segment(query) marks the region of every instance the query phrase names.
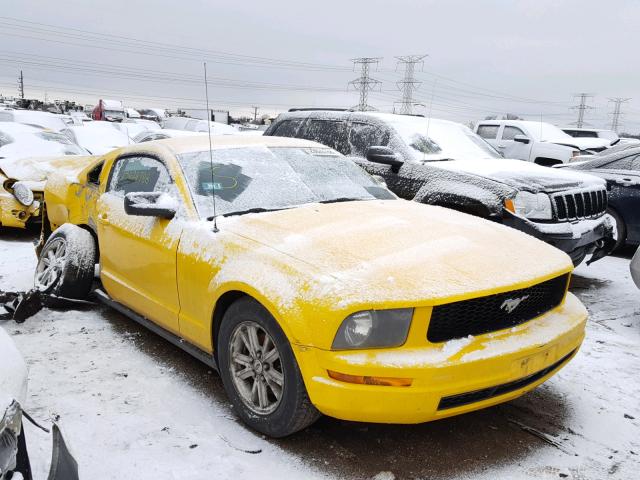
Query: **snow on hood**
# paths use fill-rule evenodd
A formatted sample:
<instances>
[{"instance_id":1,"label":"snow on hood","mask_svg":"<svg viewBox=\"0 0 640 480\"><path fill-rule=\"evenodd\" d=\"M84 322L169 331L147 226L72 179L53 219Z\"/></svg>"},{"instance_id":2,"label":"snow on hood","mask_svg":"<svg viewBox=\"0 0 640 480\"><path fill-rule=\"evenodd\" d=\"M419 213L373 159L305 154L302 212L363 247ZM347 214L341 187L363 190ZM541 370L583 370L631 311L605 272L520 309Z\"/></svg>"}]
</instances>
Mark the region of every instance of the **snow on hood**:
<instances>
[{"instance_id":1,"label":"snow on hood","mask_svg":"<svg viewBox=\"0 0 640 480\"><path fill-rule=\"evenodd\" d=\"M282 211L247 215L222 219L221 228L250 239L312 266L319 272L306 287L306 297L327 308L337 308L356 303L374 303L384 301L424 305L450 301L462 295L479 294L498 288L507 288L568 271L572 268L569 257L561 251L516 230L482 219L447 209L402 200L376 201L312 204Z\"/></svg>"},{"instance_id":2,"label":"snow on hood","mask_svg":"<svg viewBox=\"0 0 640 480\"><path fill-rule=\"evenodd\" d=\"M542 141L544 141L561 145L573 146L581 150L586 150L590 149L608 147L611 145L611 141L606 139L598 138L586 138L580 137L578 138L569 136L569 138L549 138Z\"/></svg>"},{"instance_id":3,"label":"snow on hood","mask_svg":"<svg viewBox=\"0 0 640 480\"><path fill-rule=\"evenodd\" d=\"M4 410L14 399L23 406L25 401L27 392L27 375L28 371L25 361L12 340L4 329L0 326L0 419L4 413Z\"/></svg>"},{"instance_id":4,"label":"snow on hood","mask_svg":"<svg viewBox=\"0 0 640 480\"><path fill-rule=\"evenodd\" d=\"M592 175L570 171L553 169L525 161L508 159L477 159L473 160L459 160L436 162L429 162L430 166L453 171L461 171L496 180L520 190L551 193L567 189L580 188L604 188L606 184L603 180Z\"/></svg>"},{"instance_id":5,"label":"snow on hood","mask_svg":"<svg viewBox=\"0 0 640 480\"><path fill-rule=\"evenodd\" d=\"M90 156L86 156L66 155L68 156L44 157L37 157L25 158L18 160L0 159L0 170L9 178L28 181L41 182L46 180L49 174L55 171L73 171L88 164L94 157Z\"/></svg>"}]
</instances>

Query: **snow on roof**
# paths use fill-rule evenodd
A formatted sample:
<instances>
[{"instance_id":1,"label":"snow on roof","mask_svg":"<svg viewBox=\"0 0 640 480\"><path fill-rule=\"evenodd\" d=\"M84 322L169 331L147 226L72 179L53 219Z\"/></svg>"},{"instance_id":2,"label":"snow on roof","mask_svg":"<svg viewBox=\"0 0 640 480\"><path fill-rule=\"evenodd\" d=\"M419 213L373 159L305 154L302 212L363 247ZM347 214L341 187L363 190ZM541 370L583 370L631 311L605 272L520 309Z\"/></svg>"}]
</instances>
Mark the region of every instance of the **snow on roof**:
<instances>
[{"instance_id":1,"label":"snow on roof","mask_svg":"<svg viewBox=\"0 0 640 480\"><path fill-rule=\"evenodd\" d=\"M219 135L217 136L212 136L212 144L214 148L229 148L249 146L282 147L315 147L328 148L316 142L301 139L281 137L259 136L227 135ZM194 136L172 138L158 141L153 143L170 148L175 154L179 154L207 150L209 149L209 139L208 135L198 135ZM141 144L142 149L145 144Z\"/></svg>"},{"instance_id":2,"label":"snow on roof","mask_svg":"<svg viewBox=\"0 0 640 480\"><path fill-rule=\"evenodd\" d=\"M123 105L121 101L117 100L101 99L102 105L105 110L114 110L123 111L124 109Z\"/></svg>"},{"instance_id":3,"label":"snow on roof","mask_svg":"<svg viewBox=\"0 0 640 480\"><path fill-rule=\"evenodd\" d=\"M10 135L22 134L35 133L41 131L41 129L36 127L15 122L8 122L0 121L0 131Z\"/></svg>"}]
</instances>

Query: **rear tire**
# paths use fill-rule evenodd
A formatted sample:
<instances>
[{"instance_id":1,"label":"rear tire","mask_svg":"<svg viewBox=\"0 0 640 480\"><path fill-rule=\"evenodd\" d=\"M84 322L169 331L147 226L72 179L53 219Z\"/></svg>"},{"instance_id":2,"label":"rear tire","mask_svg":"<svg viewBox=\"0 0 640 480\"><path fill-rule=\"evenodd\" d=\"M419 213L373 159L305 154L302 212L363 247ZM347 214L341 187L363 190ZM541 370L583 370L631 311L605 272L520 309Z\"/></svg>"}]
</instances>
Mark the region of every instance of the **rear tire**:
<instances>
[{"instance_id":1,"label":"rear tire","mask_svg":"<svg viewBox=\"0 0 640 480\"><path fill-rule=\"evenodd\" d=\"M96 252L96 246L93 236L87 231L73 224L64 224L50 235L40 253L35 276L35 288L41 292L72 299L85 299L90 292L93 282Z\"/></svg>"},{"instance_id":2,"label":"rear tire","mask_svg":"<svg viewBox=\"0 0 640 480\"><path fill-rule=\"evenodd\" d=\"M226 312L222 320L217 340L218 360L223 384L237 414L249 427L261 433L276 438L285 437L305 428L317 420L320 414L310 401L297 363L288 339L275 320L264 307L252 298L244 297L233 303Z\"/></svg>"}]
</instances>

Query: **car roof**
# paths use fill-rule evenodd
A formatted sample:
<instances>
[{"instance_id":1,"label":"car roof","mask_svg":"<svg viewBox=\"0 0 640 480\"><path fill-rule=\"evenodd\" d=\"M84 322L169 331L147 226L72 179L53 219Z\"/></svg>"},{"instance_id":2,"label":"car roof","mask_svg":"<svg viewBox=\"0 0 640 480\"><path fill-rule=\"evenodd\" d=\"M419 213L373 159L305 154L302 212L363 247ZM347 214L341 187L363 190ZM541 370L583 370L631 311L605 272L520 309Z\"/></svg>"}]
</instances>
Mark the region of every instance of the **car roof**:
<instances>
[{"instance_id":1,"label":"car roof","mask_svg":"<svg viewBox=\"0 0 640 480\"><path fill-rule=\"evenodd\" d=\"M8 122L0 121L0 131L4 132L8 134L16 134L35 133L39 132L43 130L42 128L16 122Z\"/></svg>"},{"instance_id":2,"label":"car roof","mask_svg":"<svg viewBox=\"0 0 640 480\"><path fill-rule=\"evenodd\" d=\"M427 121L441 124L460 125L460 123L452 121L436 118L429 118L422 116L397 114L381 112L365 112L344 110L325 110L319 109L315 110L309 109L303 110L296 110L280 114L279 119L281 120L295 118L301 118L334 119L345 117L349 117L354 120L369 118L388 123L414 123L423 122L426 124Z\"/></svg>"},{"instance_id":3,"label":"car roof","mask_svg":"<svg viewBox=\"0 0 640 480\"><path fill-rule=\"evenodd\" d=\"M211 143L214 149L227 148L235 148L249 146L282 147L315 147L328 148L320 143L307 140L285 137L258 136L236 135L219 135L211 137ZM133 149L138 150L158 149L167 148L177 155L194 152L204 151L209 149L209 136L205 134L202 135L186 136L171 138L138 144L133 145L130 147L124 147L125 150Z\"/></svg>"}]
</instances>

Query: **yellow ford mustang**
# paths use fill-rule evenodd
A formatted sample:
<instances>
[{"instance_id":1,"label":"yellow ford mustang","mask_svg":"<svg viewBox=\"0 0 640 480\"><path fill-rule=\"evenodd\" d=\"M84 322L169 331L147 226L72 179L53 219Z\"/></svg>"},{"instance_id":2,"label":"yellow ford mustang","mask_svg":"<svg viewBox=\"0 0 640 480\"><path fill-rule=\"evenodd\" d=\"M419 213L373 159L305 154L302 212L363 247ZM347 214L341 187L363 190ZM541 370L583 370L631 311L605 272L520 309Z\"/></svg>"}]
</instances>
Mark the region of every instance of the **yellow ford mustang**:
<instances>
[{"instance_id":1,"label":"yellow ford mustang","mask_svg":"<svg viewBox=\"0 0 640 480\"><path fill-rule=\"evenodd\" d=\"M447 209L398 200L353 163L332 150L312 142L290 138L215 136L211 152L207 137L164 140L126 147L110 153L70 177L51 175L45 191L48 222L36 274L37 287L63 296L82 297L91 289L95 261L99 261L101 286L97 297L219 369L226 390L239 416L251 427L270 436L286 436L310 424L321 413L347 420L393 423L417 423L463 413L513 399L545 381L569 361L582 343L587 312L567 288L572 265L566 254L516 230Z\"/></svg>"}]
</instances>

